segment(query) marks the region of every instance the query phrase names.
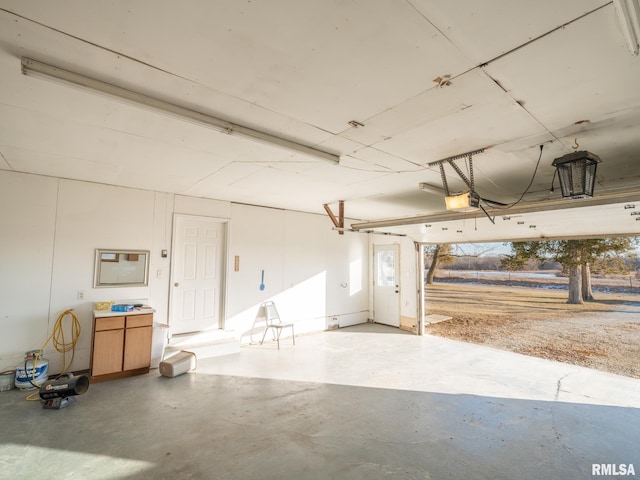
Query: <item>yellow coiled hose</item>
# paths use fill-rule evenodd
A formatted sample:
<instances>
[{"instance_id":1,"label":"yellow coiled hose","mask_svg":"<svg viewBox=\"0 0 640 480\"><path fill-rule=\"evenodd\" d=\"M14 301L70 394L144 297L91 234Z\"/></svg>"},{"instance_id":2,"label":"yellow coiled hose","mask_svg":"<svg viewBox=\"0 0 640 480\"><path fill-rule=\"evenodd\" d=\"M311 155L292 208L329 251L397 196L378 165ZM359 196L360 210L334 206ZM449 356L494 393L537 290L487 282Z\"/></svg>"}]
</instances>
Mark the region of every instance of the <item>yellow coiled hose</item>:
<instances>
[{"instance_id":1,"label":"yellow coiled hose","mask_svg":"<svg viewBox=\"0 0 640 480\"><path fill-rule=\"evenodd\" d=\"M41 353L47 345L52 340L55 350L63 354L63 366L60 374L65 374L72 364L75 356L75 347L81 332L80 322L71 309L61 313L58 317L53 327L51 335L48 337L33 360L33 378L31 382L37 389L41 386L35 383L35 366ZM69 328L71 337L69 343L65 338L65 334L63 321L68 314L71 318L71 323ZM34 392L27 397L27 400L39 400L39 392ZM66 357L67 352L71 352L71 358L67 366Z\"/></svg>"}]
</instances>

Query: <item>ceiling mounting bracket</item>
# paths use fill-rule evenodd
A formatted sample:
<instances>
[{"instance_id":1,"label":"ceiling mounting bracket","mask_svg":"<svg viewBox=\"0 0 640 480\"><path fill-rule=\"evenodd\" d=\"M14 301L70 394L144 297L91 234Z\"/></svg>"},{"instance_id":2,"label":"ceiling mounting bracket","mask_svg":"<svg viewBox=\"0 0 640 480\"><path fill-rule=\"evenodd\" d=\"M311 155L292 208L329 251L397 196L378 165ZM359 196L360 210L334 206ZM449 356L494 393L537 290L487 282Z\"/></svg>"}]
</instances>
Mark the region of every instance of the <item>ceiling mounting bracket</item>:
<instances>
[{"instance_id":1,"label":"ceiling mounting bracket","mask_svg":"<svg viewBox=\"0 0 640 480\"><path fill-rule=\"evenodd\" d=\"M334 229L338 230L338 235L344 235L345 228L344 227L344 201L340 199L339 204L339 213L337 219L335 215L328 204L324 204L323 206L325 210L329 216L335 228Z\"/></svg>"},{"instance_id":2,"label":"ceiling mounting bracket","mask_svg":"<svg viewBox=\"0 0 640 480\"><path fill-rule=\"evenodd\" d=\"M479 205L480 208L491 222L491 223L495 225L495 216L493 217L491 217L484 207L481 205Z\"/></svg>"},{"instance_id":3,"label":"ceiling mounting bracket","mask_svg":"<svg viewBox=\"0 0 640 480\"><path fill-rule=\"evenodd\" d=\"M445 172L444 169L443 163L440 163L439 166L442 182L446 196L450 196L450 192L449 190Z\"/></svg>"},{"instance_id":4,"label":"ceiling mounting bracket","mask_svg":"<svg viewBox=\"0 0 640 480\"><path fill-rule=\"evenodd\" d=\"M451 195L450 194L444 169L444 165L445 163L449 164L472 192L476 192L475 191L472 156L484 152L484 148L475 150L429 163L428 164L429 167L438 165L439 167L444 189L447 196ZM455 160L462 159L467 158L469 162L469 179L455 162Z\"/></svg>"},{"instance_id":5,"label":"ceiling mounting bracket","mask_svg":"<svg viewBox=\"0 0 640 480\"><path fill-rule=\"evenodd\" d=\"M447 161L449 164L463 181L471 191L475 192L474 183L472 155L468 155L469 163L469 172L470 178L467 178L463 171L460 168L452 159Z\"/></svg>"}]
</instances>

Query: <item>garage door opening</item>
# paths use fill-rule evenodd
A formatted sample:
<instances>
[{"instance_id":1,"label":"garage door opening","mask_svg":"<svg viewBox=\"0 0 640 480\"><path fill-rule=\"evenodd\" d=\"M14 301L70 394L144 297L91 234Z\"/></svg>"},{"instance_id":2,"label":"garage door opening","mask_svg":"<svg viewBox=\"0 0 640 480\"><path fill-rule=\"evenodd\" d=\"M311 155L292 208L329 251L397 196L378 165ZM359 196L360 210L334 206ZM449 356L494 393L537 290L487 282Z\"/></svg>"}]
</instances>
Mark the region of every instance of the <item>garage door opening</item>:
<instances>
[{"instance_id":1,"label":"garage door opening","mask_svg":"<svg viewBox=\"0 0 640 480\"><path fill-rule=\"evenodd\" d=\"M524 354L579 365L640 379L640 370L636 360L640 354L640 279L635 241L629 250L620 252L615 261L621 266L616 272L612 265L612 255L602 257L609 263L609 271L601 264L592 266L591 281L592 299L580 304L567 304L569 277L559 262L527 262L519 269L508 270L507 266L514 253L510 244L451 245L440 250L440 262L431 285L425 282L436 246L423 245L424 267L424 333L480 344ZM445 320L429 322L429 316L440 316Z\"/></svg>"}]
</instances>

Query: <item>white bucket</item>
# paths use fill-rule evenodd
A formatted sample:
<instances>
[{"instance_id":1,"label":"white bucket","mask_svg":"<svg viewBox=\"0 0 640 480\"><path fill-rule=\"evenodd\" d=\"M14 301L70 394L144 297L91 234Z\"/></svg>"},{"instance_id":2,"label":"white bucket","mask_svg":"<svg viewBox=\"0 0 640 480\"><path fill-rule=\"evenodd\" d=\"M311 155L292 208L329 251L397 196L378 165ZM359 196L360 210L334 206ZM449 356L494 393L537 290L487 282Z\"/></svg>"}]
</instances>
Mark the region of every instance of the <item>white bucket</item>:
<instances>
[{"instance_id":1,"label":"white bucket","mask_svg":"<svg viewBox=\"0 0 640 480\"><path fill-rule=\"evenodd\" d=\"M0 392L7 391L15 388L15 370L7 370L0 373Z\"/></svg>"}]
</instances>

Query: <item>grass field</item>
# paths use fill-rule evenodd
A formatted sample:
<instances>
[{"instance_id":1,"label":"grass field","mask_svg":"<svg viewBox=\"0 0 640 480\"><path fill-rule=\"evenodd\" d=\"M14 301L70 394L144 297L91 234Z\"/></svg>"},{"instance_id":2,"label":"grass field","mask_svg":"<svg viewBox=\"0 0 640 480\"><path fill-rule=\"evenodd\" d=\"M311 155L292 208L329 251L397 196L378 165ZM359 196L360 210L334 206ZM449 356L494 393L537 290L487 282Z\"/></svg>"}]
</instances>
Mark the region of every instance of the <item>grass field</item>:
<instances>
[{"instance_id":1,"label":"grass field","mask_svg":"<svg viewBox=\"0 0 640 480\"><path fill-rule=\"evenodd\" d=\"M568 305L566 291L551 289L447 282L426 286L426 314L450 315L451 320L425 326L425 333L489 346L519 353L578 365L640 379L640 293L597 293L595 301L579 305Z\"/></svg>"}]
</instances>

